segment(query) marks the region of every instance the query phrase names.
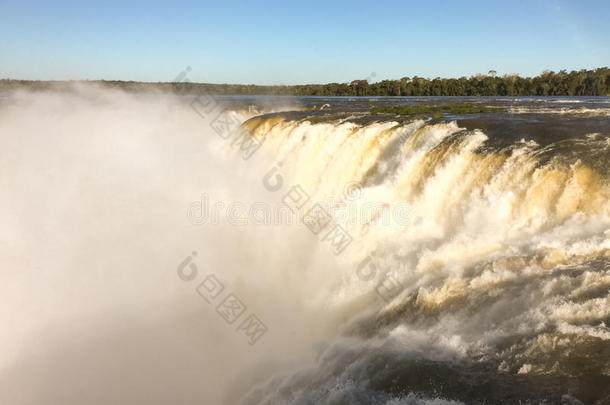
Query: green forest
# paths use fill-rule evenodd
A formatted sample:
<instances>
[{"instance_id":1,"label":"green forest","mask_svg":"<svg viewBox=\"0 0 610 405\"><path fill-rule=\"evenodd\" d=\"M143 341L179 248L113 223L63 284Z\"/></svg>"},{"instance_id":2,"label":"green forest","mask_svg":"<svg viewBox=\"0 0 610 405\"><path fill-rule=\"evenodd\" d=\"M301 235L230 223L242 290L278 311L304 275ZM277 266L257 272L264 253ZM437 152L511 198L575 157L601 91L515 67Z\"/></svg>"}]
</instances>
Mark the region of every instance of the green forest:
<instances>
[{"instance_id":1,"label":"green forest","mask_svg":"<svg viewBox=\"0 0 610 405\"><path fill-rule=\"evenodd\" d=\"M183 82L163 83L94 80L86 82L133 92L160 91L181 94L259 95L324 96L606 96L610 95L610 69L603 67L592 70L567 71L563 70L558 72L546 71L535 77L521 77L515 74L499 76L494 71L469 77L451 78L440 78L404 77L398 80L386 80L370 83L366 80L355 80L349 83L310 84L287 86L273 86L230 84L215 84ZM9 91L18 89L37 90L67 90L75 81L31 81L3 79L0 82L0 91Z\"/></svg>"}]
</instances>

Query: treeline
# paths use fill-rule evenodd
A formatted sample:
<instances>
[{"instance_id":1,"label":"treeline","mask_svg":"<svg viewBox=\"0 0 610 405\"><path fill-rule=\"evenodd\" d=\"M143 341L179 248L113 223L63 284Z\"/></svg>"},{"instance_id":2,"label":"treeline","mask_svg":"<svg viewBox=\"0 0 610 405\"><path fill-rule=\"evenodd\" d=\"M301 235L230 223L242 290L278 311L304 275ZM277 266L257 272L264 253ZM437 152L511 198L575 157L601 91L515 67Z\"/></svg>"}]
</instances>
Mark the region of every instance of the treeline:
<instances>
[{"instance_id":1,"label":"treeline","mask_svg":"<svg viewBox=\"0 0 610 405\"><path fill-rule=\"evenodd\" d=\"M478 75L468 78L464 77L447 79L443 78L428 79L419 77L404 77L399 80L385 80L370 84L364 80L358 80L348 84L331 83L324 85L317 85L295 86L295 94L300 95L372 96L603 96L610 95L610 69L604 67L593 70L584 70L568 72L564 70L558 72L546 71L535 77L521 77L517 75L506 75L499 77L492 72L487 75Z\"/></svg>"},{"instance_id":2,"label":"treeline","mask_svg":"<svg viewBox=\"0 0 610 405\"><path fill-rule=\"evenodd\" d=\"M610 69L605 67L592 70L568 71L562 70L558 72L546 71L535 77L521 77L515 74L511 75L497 76L493 70L486 75L479 74L471 77L426 79L416 76L370 83L366 80L356 80L349 83L330 83L321 85L315 84L288 86L271 86L228 84L213 84L184 82L176 83L148 83L128 81L88 81L105 87L116 88L131 92L159 91L180 94L262 95L325 96L606 96L610 95ZM76 82L62 81L28 81L4 79L0 81L0 91L8 91L17 89L40 90L67 90Z\"/></svg>"}]
</instances>

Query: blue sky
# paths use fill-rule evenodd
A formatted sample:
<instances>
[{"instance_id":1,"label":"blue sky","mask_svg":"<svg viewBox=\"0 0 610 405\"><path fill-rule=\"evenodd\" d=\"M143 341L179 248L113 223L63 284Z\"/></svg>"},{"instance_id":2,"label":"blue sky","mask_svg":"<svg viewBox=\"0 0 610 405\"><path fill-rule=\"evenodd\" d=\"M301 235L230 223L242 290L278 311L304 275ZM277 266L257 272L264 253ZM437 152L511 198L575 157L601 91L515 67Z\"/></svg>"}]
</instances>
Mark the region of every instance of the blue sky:
<instances>
[{"instance_id":1,"label":"blue sky","mask_svg":"<svg viewBox=\"0 0 610 405\"><path fill-rule=\"evenodd\" d=\"M375 74L373 81L417 75L425 77L460 77L495 70L500 74L509 73L536 75L545 69L551 70L592 68L610 65L610 1L576 1L546 0L514 1L313 1L305 2L177 1L173 3L152 1L25 1L0 1L0 78L43 79L109 79L151 81L170 81L187 66L193 68L188 78L192 81L223 83L287 84L345 82Z\"/></svg>"}]
</instances>

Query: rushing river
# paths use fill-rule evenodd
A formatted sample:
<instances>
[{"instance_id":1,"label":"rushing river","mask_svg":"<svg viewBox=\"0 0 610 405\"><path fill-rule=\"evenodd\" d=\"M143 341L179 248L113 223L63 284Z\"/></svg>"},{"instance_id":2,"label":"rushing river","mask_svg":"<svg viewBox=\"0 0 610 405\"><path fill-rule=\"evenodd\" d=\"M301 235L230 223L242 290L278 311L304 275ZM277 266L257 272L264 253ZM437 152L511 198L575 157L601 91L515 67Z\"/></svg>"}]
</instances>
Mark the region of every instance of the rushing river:
<instances>
[{"instance_id":1,"label":"rushing river","mask_svg":"<svg viewBox=\"0 0 610 405\"><path fill-rule=\"evenodd\" d=\"M370 404L551 404L610 404L610 98L433 98L176 97L158 94L134 95L82 87L69 94L11 93L0 98L0 248L1 272L0 395L1 403ZM504 108L504 112L436 116L370 115L372 106L463 103ZM243 311L222 312L227 296L243 305Z\"/></svg>"}]
</instances>

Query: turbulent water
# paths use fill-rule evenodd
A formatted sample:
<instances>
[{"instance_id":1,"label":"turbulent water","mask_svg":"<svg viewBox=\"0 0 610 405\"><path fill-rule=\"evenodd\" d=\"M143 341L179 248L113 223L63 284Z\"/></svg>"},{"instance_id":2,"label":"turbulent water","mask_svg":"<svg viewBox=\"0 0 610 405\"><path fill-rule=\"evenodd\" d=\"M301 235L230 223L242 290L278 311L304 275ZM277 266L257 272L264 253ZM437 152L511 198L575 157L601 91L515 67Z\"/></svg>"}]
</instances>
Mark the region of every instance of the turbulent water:
<instances>
[{"instance_id":1,"label":"turbulent water","mask_svg":"<svg viewBox=\"0 0 610 405\"><path fill-rule=\"evenodd\" d=\"M60 285L61 297L40 286L49 296L35 305L10 297L2 319L17 331L2 334L6 346L19 351L2 364L0 386L11 387L8 398L18 403L36 403L41 397L99 403L124 398L140 403L317 404L388 404L610 403L610 98L211 98L207 101L156 95L95 94L81 91L79 95L7 95L1 103L3 191L11 201L3 207L3 264L24 268L29 277L14 271L5 277L8 295L33 294L27 282L43 277ZM195 288L176 277L176 268L185 257L219 276L269 328L250 346L197 295ZM214 225L195 203L204 191L215 200L268 204L271 216L281 210L293 220ZM507 108L505 113L405 117L368 114L371 105L467 102ZM45 188L42 205L61 212L85 191L87 203L100 210L93 213L39 214L43 227L15 205L40 192L37 187ZM74 349L72 328L95 313L103 315ZM48 376L67 358L76 358L64 374L78 382L64 387L64 378ZM57 138L52 140L29 128L33 112ZM51 234L65 242L48 241L54 249L24 264ZM74 258L71 252L87 240L104 248ZM53 346L43 337L25 339L31 333L45 333L54 326ZM118 328L124 317L136 320L137 327ZM127 373L113 365L131 351L125 360ZM56 193L68 187L72 192L59 199ZM217 112L203 111L212 99ZM218 114L233 123L219 125ZM192 321L200 311L206 322ZM100 344L104 355L92 355Z\"/></svg>"}]
</instances>

